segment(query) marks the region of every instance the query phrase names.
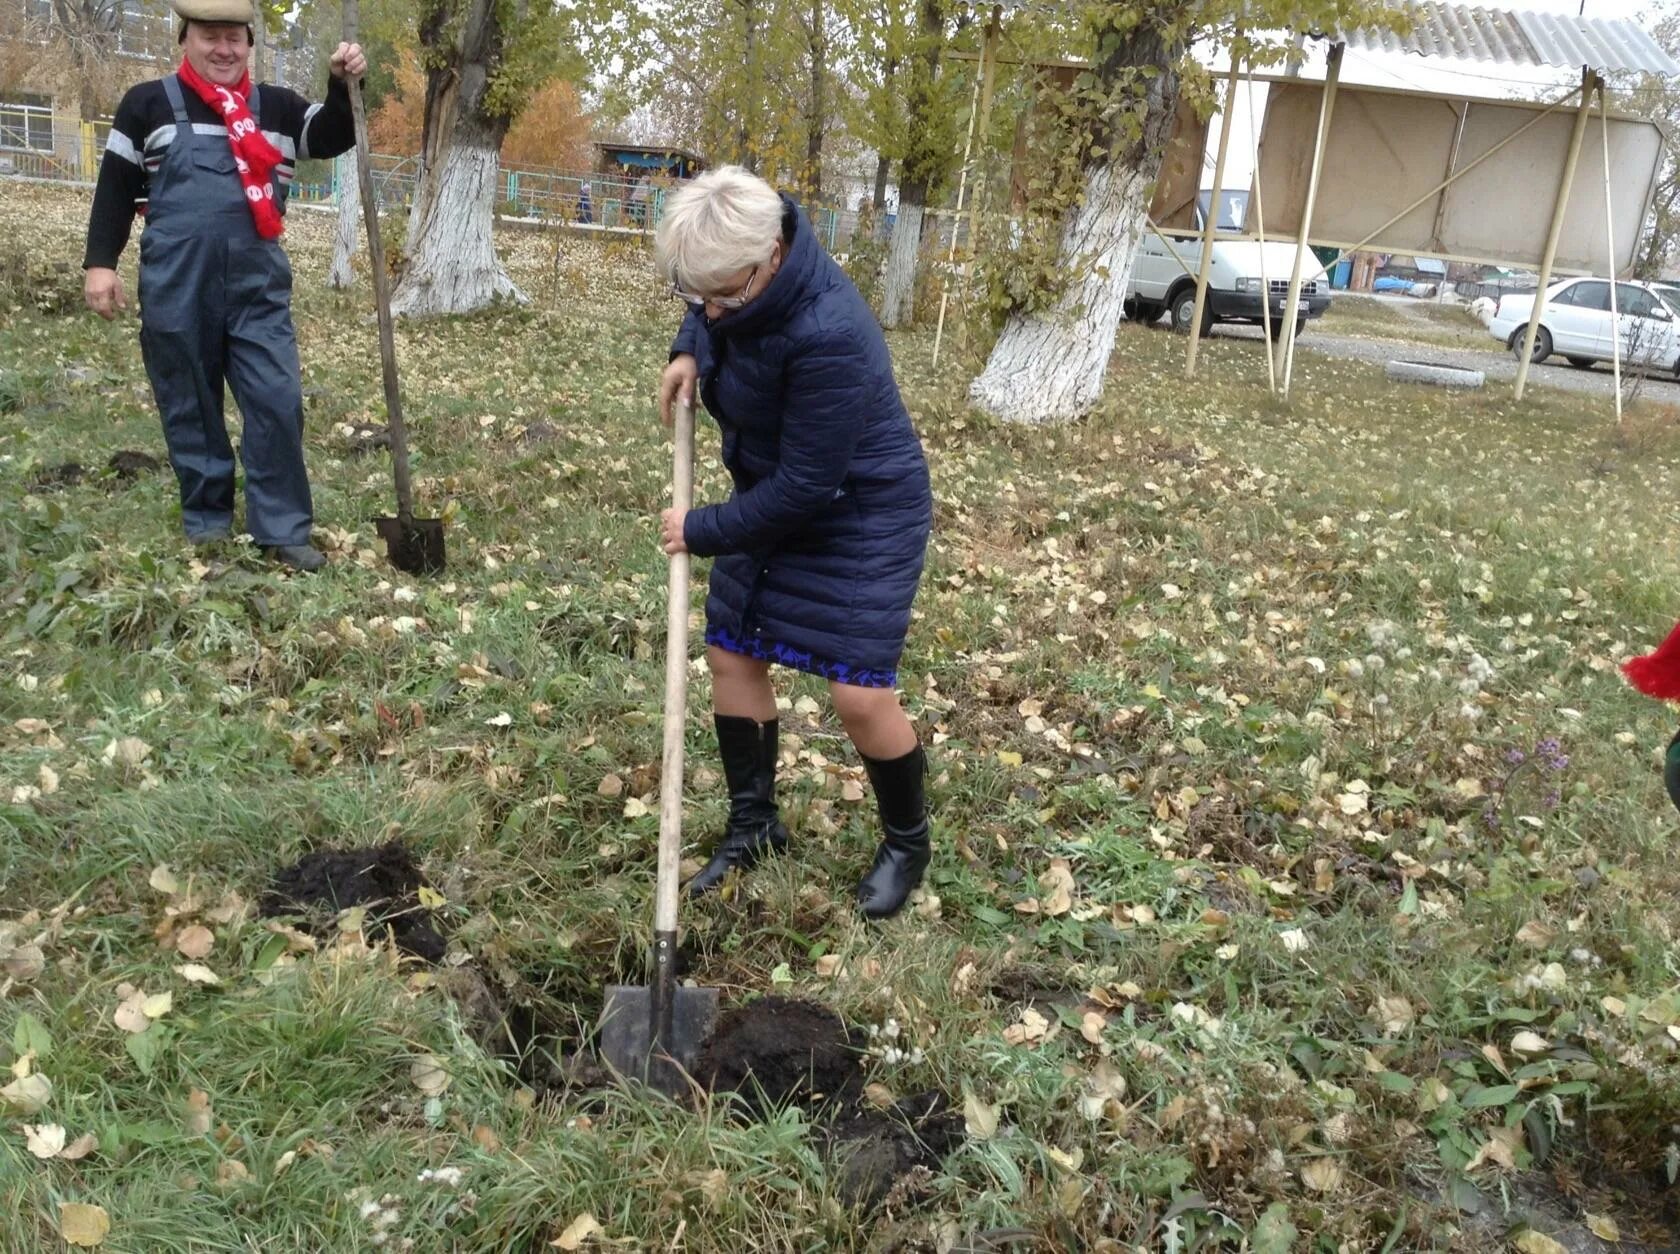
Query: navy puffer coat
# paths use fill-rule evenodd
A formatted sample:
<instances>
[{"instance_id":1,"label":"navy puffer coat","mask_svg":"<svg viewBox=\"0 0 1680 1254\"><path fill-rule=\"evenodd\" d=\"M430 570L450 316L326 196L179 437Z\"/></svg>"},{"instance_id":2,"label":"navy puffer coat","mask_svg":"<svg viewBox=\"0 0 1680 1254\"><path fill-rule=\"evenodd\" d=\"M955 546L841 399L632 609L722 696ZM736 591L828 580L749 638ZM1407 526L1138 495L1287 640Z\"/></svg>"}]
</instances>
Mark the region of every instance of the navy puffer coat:
<instances>
[{"instance_id":1,"label":"navy puffer coat","mask_svg":"<svg viewBox=\"0 0 1680 1254\"><path fill-rule=\"evenodd\" d=\"M784 196L785 261L763 292L746 306L713 322L691 307L671 349L697 358L701 402L723 430L722 454L736 488L728 502L695 508L687 516L683 538L695 555L714 556L707 603L708 640L848 683L890 683L904 645L931 527L932 501L925 455L896 385L887 344L868 305L823 247L793 200Z\"/></svg>"}]
</instances>

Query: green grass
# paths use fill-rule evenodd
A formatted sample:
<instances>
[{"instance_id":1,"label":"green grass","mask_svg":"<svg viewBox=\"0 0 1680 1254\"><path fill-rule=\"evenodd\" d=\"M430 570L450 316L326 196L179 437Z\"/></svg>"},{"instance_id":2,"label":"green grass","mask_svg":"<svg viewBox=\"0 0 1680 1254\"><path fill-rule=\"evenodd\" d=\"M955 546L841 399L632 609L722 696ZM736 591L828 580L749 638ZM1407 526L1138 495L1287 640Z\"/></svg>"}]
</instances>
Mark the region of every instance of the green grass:
<instances>
[{"instance_id":1,"label":"green grass","mask_svg":"<svg viewBox=\"0 0 1680 1254\"><path fill-rule=\"evenodd\" d=\"M1409 302L1402 309L1393 303L1355 294L1338 292L1334 296L1330 310L1314 325L1325 331L1364 338L1400 340L1446 348L1491 351L1498 346L1463 305L1443 306L1426 299Z\"/></svg>"},{"instance_id":2,"label":"green grass","mask_svg":"<svg viewBox=\"0 0 1680 1254\"><path fill-rule=\"evenodd\" d=\"M917 908L866 928L847 900L876 833L824 763L856 766L833 718L791 706L816 686L785 681L783 789L797 852L753 876L743 897L688 910L699 979L738 1000L774 989L820 998L862 1026L897 1019L920 1062L871 1061L872 1079L903 1095L934 1087L998 1110L996 1135L972 1139L901 1205L855 1216L796 1112L759 1125L614 1093L537 1094L477 1034L442 978L355 943L279 959L271 933L225 898L256 899L270 871L314 847L405 838L443 894L454 951L573 1038L596 1012L599 987L635 971L651 894L655 817L624 817L627 799L655 802L663 581L653 528L669 465L650 399L673 321L634 251L522 234L500 240L529 308L398 329L422 514L450 514L450 571L420 583L386 566L368 519L390 509L386 461L352 456L342 427L382 412L367 291L326 292L326 221L300 215L291 227L317 514L334 563L314 579L280 577L237 546L206 566L182 545L169 475L33 491L42 467L161 446L129 320L112 326L0 301L0 633L0 938L43 950L0 977L0 1066L33 1049L52 1102L0 1129L0 1250L56 1249L60 1202L104 1206L119 1251L366 1250L384 1214L391 1248L515 1251L539 1249L585 1211L633 1249L917 1249L988 1229L1029 1229L1045 1248L1474 1249L1469 1222L1448 1200L1473 1187L1496 1216L1521 1177L1562 1179L1631 1238L1660 1227L1663 1210L1633 1184L1664 1181L1677 1119L1674 817L1656 770L1672 721L1622 685L1614 663L1656 640L1675 618L1679 447L1661 433L1616 439L1603 408L1541 388L1528 401L1388 387L1379 368L1301 354L1290 404L1267 395L1259 344L1209 340L1200 383L1184 386L1177 338L1124 328L1104 409L1063 430L1004 430L965 409L963 355L934 375L929 334L896 337L896 364L934 465L938 525L905 667L905 698L933 753L939 853ZM73 259L85 199L7 187L7 245ZM723 817L700 676L691 697L688 828L699 839ZM186 983L168 940L195 917L212 927L218 988ZM35 1120L100 1138L81 1161L36 1161L19 1128ZM174 998L140 1045L112 1021L121 983ZM1570 759L1560 771L1506 762L1550 737ZM423 1056L443 1060L451 1086L430 1099L410 1077ZM703 440L699 500L726 490L713 441ZM1029 1008L1045 1017L1049 1040L1007 1039ZM193 1091L208 1095L209 1133L187 1120ZM446 1165L466 1169L458 1188L418 1177ZM174 896L148 884L159 863L179 880Z\"/></svg>"}]
</instances>

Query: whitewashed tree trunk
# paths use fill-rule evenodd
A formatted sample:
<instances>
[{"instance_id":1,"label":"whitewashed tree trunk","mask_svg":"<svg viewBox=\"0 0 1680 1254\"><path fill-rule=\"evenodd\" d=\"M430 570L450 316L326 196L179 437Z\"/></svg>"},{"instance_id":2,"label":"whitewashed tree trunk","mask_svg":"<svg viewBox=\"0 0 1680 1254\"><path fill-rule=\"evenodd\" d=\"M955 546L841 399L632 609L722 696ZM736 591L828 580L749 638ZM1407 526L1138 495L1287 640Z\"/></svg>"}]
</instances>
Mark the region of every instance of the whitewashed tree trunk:
<instances>
[{"instance_id":1,"label":"whitewashed tree trunk","mask_svg":"<svg viewBox=\"0 0 1680 1254\"><path fill-rule=\"evenodd\" d=\"M457 138L438 168L428 174L429 185L416 236L409 241L407 266L392 298L392 313L402 316L467 313L482 309L501 299L525 303L528 298L516 287L495 255L492 236L493 208L498 181L498 154L495 148Z\"/></svg>"},{"instance_id":2,"label":"whitewashed tree trunk","mask_svg":"<svg viewBox=\"0 0 1680 1254\"><path fill-rule=\"evenodd\" d=\"M329 286L340 290L350 287L354 280L353 258L359 238L358 223L362 214L357 156L354 148L337 158L335 164L335 181L338 206L333 256L329 274Z\"/></svg>"},{"instance_id":3,"label":"whitewashed tree trunk","mask_svg":"<svg viewBox=\"0 0 1680 1254\"><path fill-rule=\"evenodd\" d=\"M404 253L405 257L411 254L414 241L419 240L420 224L427 195L426 178L427 171L423 151L417 163L415 179L410 202L404 239Z\"/></svg>"},{"instance_id":4,"label":"whitewashed tree trunk","mask_svg":"<svg viewBox=\"0 0 1680 1254\"><path fill-rule=\"evenodd\" d=\"M907 326L914 320L914 296L925 207L921 204L910 204L901 199L892 230L882 284L881 309L881 323L889 329Z\"/></svg>"},{"instance_id":5,"label":"whitewashed tree trunk","mask_svg":"<svg viewBox=\"0 0 1680 1254\"><path fill-rule=\"evenodd\" d=\"M1073 269L1066 288L1054 307L1040 312L1010 315L981 375L971 383L970 398L977 406L1003 421L1037 424L1074 419L1088 413L1098 402L1123 311L1125 293L1156 173L1110 163L1088 167L1083 197L1069 214L1058 253Z\"/></svg>"}]
</instances>

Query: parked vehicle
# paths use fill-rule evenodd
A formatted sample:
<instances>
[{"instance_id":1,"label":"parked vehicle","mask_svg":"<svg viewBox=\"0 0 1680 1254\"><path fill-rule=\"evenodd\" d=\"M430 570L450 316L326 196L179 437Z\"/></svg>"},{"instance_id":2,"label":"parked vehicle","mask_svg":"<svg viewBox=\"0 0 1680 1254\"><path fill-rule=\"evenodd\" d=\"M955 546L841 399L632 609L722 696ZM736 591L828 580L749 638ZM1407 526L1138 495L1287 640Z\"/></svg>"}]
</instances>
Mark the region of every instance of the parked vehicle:
<instances>
[{"instance_id":1,"label":"parked vehicle","mask_svg":"<svg viewBox=\"0 0 1680 1254\"><path fill-rule=\"evenodd\" d=\"M1239 231L1247 210L1247 191L1224 191L1210 265L1207 296L1200 334L1206 336L1216 322L1263 323L1263 300L1270 300L1272 337L1279 338L1288 320L1284 306L1298 246L1284 241L1220 239L1218 233ZM1174 329L1187 334L1194 319L1195 275L1200 261L1201 237L1173 238L1171 252L1153 232L1148 232L1140 245L1128 286L1126 314L1149 323L1170 312ZM1330 285L1323 267L1309 252L1305 258L1295 322L1297 335L1309 319L1321 316L1330 307ZM1212 190L1201 191L1194 219L1199 232L1211 207ZM1270 296L1262 296L1262 275Z\"/></svg>"},{"instance_id":2,"label":"parked vehicle","mask_svg":"<svg viewBox=\"0 0 1680 1254\"><path fill-rule=\"evenodd\" d=\"M1531 359L1538 364L1557 352L1576 368L1589 369L1597 362L1612 360L1614 340L1609 280L1577 277L1556 282L1547 291ZM1680 369L1680 339L1677 335L1677 308L1656 285L1624 280L1615 285L1620 328L1620 357L1628 366L1669 371ZM1487 329L1516 354L1520 354L1535 295L1531 293L1501 297Z\"/></svg>"}]
</instances>

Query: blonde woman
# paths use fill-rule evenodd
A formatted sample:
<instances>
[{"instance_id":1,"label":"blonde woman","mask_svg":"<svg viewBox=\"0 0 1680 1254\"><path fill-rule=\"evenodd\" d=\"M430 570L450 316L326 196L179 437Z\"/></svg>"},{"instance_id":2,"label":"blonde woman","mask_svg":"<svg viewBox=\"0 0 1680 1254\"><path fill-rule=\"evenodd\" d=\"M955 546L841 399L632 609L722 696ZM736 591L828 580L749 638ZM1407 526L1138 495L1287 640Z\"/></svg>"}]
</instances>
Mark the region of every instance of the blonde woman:
<instances>
[{"instance_id":1,"label":"blonde woman","mask_svg":"<svg viewBox=\"0 0 1680 1254\"><path fill-rule=\"evenodd\" d=\"M819 242L795 202L742 168L724 167L701 176L671 196L655 240L660 275L688 306L661 380L661 407L667 424L677 397L700 401L722 430L722 454L736 489L727 501L661 516L664 551L711 557L706 636L718 742L731 804L727 828L705 868L689 883L690 894L704 893L789 845L775 799L778 723L770 666L782 665L826 679L835 711L862 759L876 795L883 834L872 864L856 888L860 908L871 918L895 915L919 883L931 858L923 750L896 694L897 675L931 528L932 503L926 459L895 382L888 348L868 305Z\"/></svg>"}]
</instances>

